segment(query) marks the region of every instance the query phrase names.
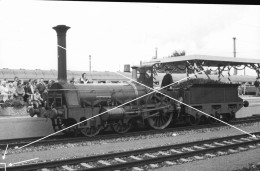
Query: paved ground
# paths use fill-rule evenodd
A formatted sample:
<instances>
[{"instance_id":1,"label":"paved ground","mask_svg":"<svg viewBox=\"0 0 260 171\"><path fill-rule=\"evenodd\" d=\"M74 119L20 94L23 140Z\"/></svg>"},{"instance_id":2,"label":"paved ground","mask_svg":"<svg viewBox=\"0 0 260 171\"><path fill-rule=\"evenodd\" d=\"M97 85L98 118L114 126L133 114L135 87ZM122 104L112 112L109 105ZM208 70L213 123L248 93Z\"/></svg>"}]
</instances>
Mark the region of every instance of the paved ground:
<instances>
[{"instance_id":1,"label":"paved ground","mask_svg":"<svg viewBox=\"0 0 260 171\"><path fill-rule=\"evenodd\" d=\"M249 106L253 106L260 105L260 97L252 96L239 96L243 99L249 101Z\"/></svg>"},{"instance_id":2,"label":"paved ground","mask_svg":"<svg viewBox=\"0 0 260 171\"><path fill-rule=\"evenodd\" d=\"M260 104L257 106L250 106L246 108L244 107L239 110L236 114L237 119L238 118L241 118L254 115L259 114L260 114Z\"/></svg>"}]
</instances>

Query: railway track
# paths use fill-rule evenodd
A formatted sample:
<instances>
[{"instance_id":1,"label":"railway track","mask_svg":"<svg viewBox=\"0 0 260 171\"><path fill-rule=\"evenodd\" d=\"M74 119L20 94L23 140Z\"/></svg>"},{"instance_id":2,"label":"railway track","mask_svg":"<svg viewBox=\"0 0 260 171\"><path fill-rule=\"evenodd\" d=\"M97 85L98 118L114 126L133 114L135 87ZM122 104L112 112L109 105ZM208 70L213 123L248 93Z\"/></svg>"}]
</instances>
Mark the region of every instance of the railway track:
<instances>
[{"instance_id":1,"label":"railway track","mask_svg":"<svg viewBox=\"0 0 260 171\"><path fill-rule=\"evenodd\" d=\"M180 144L161 146L157 147L134 150L108 154L84 157L65 160L39 163L29 165L25 165L10 167L8 167L8 171L15 170L33 170L42 169L46 171L53 170L87 170L91 171L96 170L100 171L105 170L148 170L157 167L161 167L167 165L172 165L193 160L201 160L207 158L215 157L220 155L224 155L232 153L239 153L237 152L258 148L260 147L260 132L251 133L257 136L256 137L252 137L246 134L205 140L201 141L191 142Z\"/></svg>"},{"instance_id":2,"label":"railway track","mask_svg":"<svg viewBox=\"0 0 260 171\"><path fill-rule=\"evenodd\" d=\"M66 137L61 135L55 136L51 138L45 139L34 144L32 146L46 145L64 143L75 143L85 141L109 140L111 139L120 138L139 136L164 133L182 131L192 130L196 130L210 128L215 128L220 127L225 125L221 123L217 123L215 124L208 124L193 126L186 126L188 125L174 127L161 130L150 130L134 131L123 134L119 134L109 133L100 135L93 137ZM8 144L9 148L13 148L17 146L19 147L27 144L38 139L42 138L43 137L39 137L37 138L26 138L22 139L2 140L0 142L0 149L5 149L7 144ZM238 119L235 121L230 122L230 124L234 125L248 123L260 122L260 117L248 117L246 118L242 118Z\"/></svg>"}]
</instances>

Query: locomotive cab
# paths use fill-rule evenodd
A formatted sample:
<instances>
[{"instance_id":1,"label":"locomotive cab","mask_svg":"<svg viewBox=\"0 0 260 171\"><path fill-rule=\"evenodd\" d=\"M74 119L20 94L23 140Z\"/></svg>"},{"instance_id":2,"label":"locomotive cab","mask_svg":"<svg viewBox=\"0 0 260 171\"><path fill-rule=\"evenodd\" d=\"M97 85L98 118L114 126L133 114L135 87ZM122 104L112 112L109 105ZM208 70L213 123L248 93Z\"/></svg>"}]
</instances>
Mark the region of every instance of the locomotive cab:
<instances>
[{"instance_id":1,"label":"locomotive cab","mask_svg":"<svg viewBox=\"0 0 260 171\"><path fill-rule=\"evenodd\" d=\"M136 67L138 66L133 66L132 69L132 78L137 81L149 87L153 88L153 67L151 66L144 66Z\"/></svg>"}]
</instances>

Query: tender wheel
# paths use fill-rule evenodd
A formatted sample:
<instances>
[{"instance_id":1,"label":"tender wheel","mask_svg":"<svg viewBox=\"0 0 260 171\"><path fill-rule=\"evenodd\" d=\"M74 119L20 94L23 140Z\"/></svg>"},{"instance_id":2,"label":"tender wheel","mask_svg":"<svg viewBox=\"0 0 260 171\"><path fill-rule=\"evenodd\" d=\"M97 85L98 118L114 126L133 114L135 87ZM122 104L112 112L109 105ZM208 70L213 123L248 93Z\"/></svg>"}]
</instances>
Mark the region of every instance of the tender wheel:
<instances>
[{"instance_id":1,"label":"tender wheel","mask_svg":"<svg viewBox=\"0 0 260 171\"><path fill-rule=\"evenodd\" d=\"M229 122L230 120L230 114L227 113L227 114L222 115L221 120L225 122Z\"/></svg>"},{"instance_id":2,"label":"tender wheel","mask_svg":"<svg viewBox=\"0 0 260 171\"><path fill-rule=\"evenodd\" d=\"M203 114L200 118L200 123L198 124L203 124L207 123L207 117L204 115Z\"/></svg>"},{"instance_id":3,"label":"tender wheel","mask_svg":"<svg viewBox=\"0 0 260 171\"><path fill-rule=\"evenodd\" d=\"M163 112L163 110L159 110L159 111L154 112L156 113L151 113L151 115L157 114L156 115L148 118L147 121L148 119L148 124L154 129L163 129L167 127L171 122L172 120L173 114L172 112L168 112L168 113Z\"/></svg>"},{"instance_id":4,"label":"tender wheel","mask_svg":"<svg viewBox=\"0 0 260 171\"><path fill-rule=\"evenodd\" d=\"M89 127L83 128L80 129L81 133L87 137L92 137L97 135L101 131L102 127L97 127L91 126L93 127L87 128Z\"/></svg>"},{"instance_id":5,"label":"tender wheel","mask_svg":"<svg viewBox=\"0 0 260 171\"><path fill-rule=\"evenodd\" d=\"M119 134L125 133L129 131L131 129L132 125L130 122L124 123L123 120L119 120L118 122L111 124L111 128L117 133L121 133Z\"/></svg>"},{"instance_id":6,"label":"tender wheel","mask_svg":"<svg viewBox=\"0 0 260 171\"><path fill-rule=\"evenodd\" d=\"M207 118L209 123L213 124L218 123L218 120L214 118L210 117ZM211 116L212 116L212 115L211 114Z\"/></svg>"},{"instance_id":7,"label":"tender wheel","mask_svg":"<svg viewBox=\"0 0 260 171\"><path fill-rule=\"evenodd\" d=\"M195 118L194 116L190 115L189 115L187 119L188 123L191 125L199 125L200 121L200 118Z\"/></svg>"}]
</instances>

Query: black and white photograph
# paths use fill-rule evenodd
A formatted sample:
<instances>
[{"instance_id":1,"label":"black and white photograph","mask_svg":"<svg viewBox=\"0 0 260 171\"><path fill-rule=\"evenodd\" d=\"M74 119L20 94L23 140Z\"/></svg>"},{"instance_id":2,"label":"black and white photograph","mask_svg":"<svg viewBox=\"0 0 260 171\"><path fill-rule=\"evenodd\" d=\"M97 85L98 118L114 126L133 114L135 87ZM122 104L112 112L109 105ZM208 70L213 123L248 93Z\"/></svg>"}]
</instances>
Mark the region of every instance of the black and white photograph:
<instances>
[{"instance_id":1,"label":"black and white photograph","mask_svg":"<svg viewBox=\"0 0 260 171\"><path fill-rule=\"evenodd\" d=\"M0 0L0 148L1 152L0 171L74 171L78 170L119 171L260 171L260 18L260 5L244 4L227 4L164 2L67 1L27 0Z\"/></svg>"}]
</instances>

